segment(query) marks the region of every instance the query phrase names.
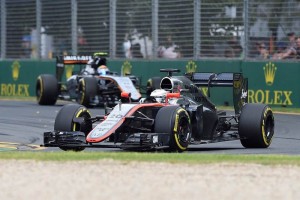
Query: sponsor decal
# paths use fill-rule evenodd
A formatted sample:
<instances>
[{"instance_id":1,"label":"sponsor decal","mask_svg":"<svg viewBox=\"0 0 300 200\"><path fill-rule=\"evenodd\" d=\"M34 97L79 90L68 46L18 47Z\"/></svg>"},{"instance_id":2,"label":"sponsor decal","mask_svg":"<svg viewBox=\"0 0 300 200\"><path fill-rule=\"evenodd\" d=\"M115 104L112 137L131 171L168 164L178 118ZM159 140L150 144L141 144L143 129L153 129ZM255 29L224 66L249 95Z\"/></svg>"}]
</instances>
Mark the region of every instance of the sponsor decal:
<instances>
[{"instance_id":1,"label":"sponsor decal","mask_svg":"<svg viewBox=\"0 0 300 200\"><path fill-rule=\"evenodd\" d=\"M30 96L29 91L29 84L24 84L6 83L1 83L0 86L0 96L13 96L22 97L26 97ZM19 78L21 65L20 64L18 61L14 61L11 67L12 71L12 77L14 81L17 81Z\"/></svg>"},{"instance_id":2,"label":"sponsor decal","mask_svg":"<svg viewBox=\"0 0 300 200\"><path fill-rule=\"evenodd\" d=\"M293 103L291 99L292 91L287 91L273 90L275 91L267 90L249 90L248 93L248 98L249 102L256 103L263 103L273 105L289 105L289 106L293 105Z\"/></svg>"},{"instance_id":3,"label":"sponsor decal","mask_svg":"<svg viewBox=\"0 0 300 200\"><path fill-rule=\"evenodd\" d=\"M239 81L234 81L233 86L233 87L238 89L241 88L241 84L242 86L241 82L242 84L241 80L237 80Z\"/></svg>"},{"instance_id":4,"label":"sponsor decal","mask_svg":"<svg viewBox=\"0 0 300 200\"><path fill-rule=\"evenodd\" d=\"M208 96L208 87L202 87L200 88L205 96Z\"/></svg>"},{"instance_id":5,"label":"sponsor decal","mask_svg":"<svg viewBox=\"0 0 300 200\"><path fill-rule=\"evenodd\" d=\"M19 77L19 71L21 67L18 61L14 61L11 67L12 69L12 76L14 81L17 81Z\"/></svg>"},{"instance_id":6,"label":"sponsor decal","mask_svg":"<svg viewBox=\"0 0 300 200\"><path fill-rule=\"evenodd\" d=\"M1 84L1 90L0 95L3 96L11 96L28 97L29 95L29 84Z\"/></svg>"},{"instance_id":7,"label":"sponsor decal","mask_svg":"<svg viewBox=\"0 0 300 200\"><path fill-rule=\"evenodd\" d=\"M263 67L265 79L266 84L270 86L273 85L275 77L275 75L277 68L273 63L270 62L268 63Z\"/></svg>"},{"instance_id":8,"label":"sponsor decal","mask_svg":"<svg viewBox=\"0 0 300 200\"><path fill-rule=\"evenodd\" d=\"M249 90L248 93L248 98L249 102L254 103L263 103L271 105L278 105L291 106L293 105L292 96L293 92L288 90L275 90L269 89L265 90L259 89L257 90ZM277 68L275 64L271 62L268 62L263 68L265 81L266 85L270 87L274 84L277 70Z\"/></svg>"},{"instance_id":9,"label":"sponsor decal","mask_svg":"<svg viewBox=\"0 0 300 200\"><path fill-rule=\"evenodd\" d=\"M73 73L74 65L67 65L65 66L66 74L66 79L70 78L71 77Z\"/></svg>"},{"instance_id":10,"label":"sponsor decal","mask_svg":"<svg viewBox=\"0 0 300 200\"><path fill-rule=\"evenodd\" d=\"M92 56L64 56L63 60L64 59L66 61L87 61L92 59Z\"/></svg>"},{"instance_id":11,"label":"sponsor decal","mask_svg":"<svg viewBox=\"0 0 300 200\"><path fill-rule=\"evenodd\" d=\"M119 106L115 106L114 108L111 112L107 117L108 118L99 124L89 133L88 138L91 139L95 139L100 138L103 136L104 136L110 132L114 127L118 125L118 124L134 106L137 106L134 104L119 104ZM108 134L107 137L109 136Z\"/></svg>"},{"instance_id":12,"label":"sponsor decal","mask_svg":"<svg viewBox=\"0 0 300 200\"><path fill-rule=\"evenodd\" d=\"M191 61L188 62L186 66L186 73L189 73L196 72L197 66L195 62L191 60Z\"/></svg>"},{"instance_id":13,"label":"sponsor decal","mask_svg":"<svg viewBox=\"0 0 300 200\"><path fill-rule=\"evenodd\" d=\"M176 132L177 132L177 129L179 117L179 111L177 111L175 119L175 122L173 131Z\"/></svg>"},{"instance_id":14,"label":"sponsor decal","mask_svg":"<svg viewBox=\"0 0 300 200\"><path fill-rule=\"evenodd\" d=\"M129 61L125 61L122 66L121 71L121 75L124 76L131 74L132 66L130 62Z\"/></svg>"}]
</instances>

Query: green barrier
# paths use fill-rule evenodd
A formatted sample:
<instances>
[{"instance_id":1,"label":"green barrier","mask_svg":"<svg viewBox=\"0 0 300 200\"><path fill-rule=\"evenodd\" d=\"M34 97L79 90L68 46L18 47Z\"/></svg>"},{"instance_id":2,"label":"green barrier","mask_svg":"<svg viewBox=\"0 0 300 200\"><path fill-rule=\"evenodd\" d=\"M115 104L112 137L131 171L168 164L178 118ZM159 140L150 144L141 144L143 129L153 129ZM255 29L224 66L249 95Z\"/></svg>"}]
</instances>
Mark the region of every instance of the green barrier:
<instances>
[{"instance_id":1,"label":"green barrier","mask_svg":"<svg viewBox=\"0 0 300 200\"><path fill-rule=\"evenodd\" d=\"M167 74L159 72L161 68L176 68L181 70L181 72L173 75L182 75L186 72L212 72L216 73L225 72L243 72L245 77L249 78L249 102L254 103L265 103L274 106L278 106L299 107L299 87L297 83L297 77L300 71L299 63L267 62L220 61L203 60L195 61L190 60L170 61L159 61L141 60L143 61L134 60L130 61L126 60L110 60L108 63L110 70L122 74L132 74L140 78L142 85L146 85L148 79L155 76L164 76ZM20 97L35 96L35 87L37 76L41 74L55 74L55 60L43 61L16 60L14 61L1 61L0 64L1 71L0 76L0 98L7 96ZM213 88L211 91L211 100L218 105L232 105L232 88ZM63 80L65 80L73 74L80 70L79 66L66 65ZM206 92L207 88L202 88Z\"/></svg>"},{"instance_id":2,"label":"green barrier","mask_svg":"<svg viewBox=\"0 0 300 200\"><path fill-rule=\"evenodd\" d=\"M40 61L41 62L33 61L22 61L16 60L14 61L1 61L0 64L1 73L0 74L0 96L23 97L35 96L35 84L37 76L41 73L47 73L54 74L56 69L53 67L53 61L44 61L46 62Z\"/></svg>"},{"instance_id":3,"label":"green barrier","mask_svg":"<svg viewBox=\"0 0 300 200\"><path fill-rule=\"evenodd\" d=\"M271 62L244 62L242 65L242 70L245 76L249 77L249 85L248 98L249 102L254 103L265 103L274 106L295 107L299 107L299 91L298 77L300 73L300 65L297 63L291 63L275 62L269 61Z\"/></svg>"}]
</instances>

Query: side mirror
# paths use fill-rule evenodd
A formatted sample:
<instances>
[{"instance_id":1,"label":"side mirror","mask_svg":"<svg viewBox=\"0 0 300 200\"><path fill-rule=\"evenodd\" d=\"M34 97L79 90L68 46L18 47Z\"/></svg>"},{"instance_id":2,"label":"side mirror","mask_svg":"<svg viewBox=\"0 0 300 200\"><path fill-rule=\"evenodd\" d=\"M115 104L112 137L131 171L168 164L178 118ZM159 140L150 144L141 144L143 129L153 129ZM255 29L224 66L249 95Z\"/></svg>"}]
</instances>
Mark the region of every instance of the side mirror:
<instances>
[{"instance_id":1,"label":"side mirror","mask_svg":"<svg viewBox=\"0 0 300 200\"><path fill-rule=\"evenodd\" d=\"M179 98L180 97L180 93L167 93L166 96L166 101L165 101L167 105L169 99L172 98Z\"/></svg>"},{"instance_id":2,"label":"side mirror","mask_svg":"<svg viewBox=\"0 0 300 200\"><path fill-rule=\"evenodd\" d=\"M129 101L127 102L131 103L131 93L125 92L121 92L121 96L122 102L125 101Z\"/></svg>"}]
</instances>

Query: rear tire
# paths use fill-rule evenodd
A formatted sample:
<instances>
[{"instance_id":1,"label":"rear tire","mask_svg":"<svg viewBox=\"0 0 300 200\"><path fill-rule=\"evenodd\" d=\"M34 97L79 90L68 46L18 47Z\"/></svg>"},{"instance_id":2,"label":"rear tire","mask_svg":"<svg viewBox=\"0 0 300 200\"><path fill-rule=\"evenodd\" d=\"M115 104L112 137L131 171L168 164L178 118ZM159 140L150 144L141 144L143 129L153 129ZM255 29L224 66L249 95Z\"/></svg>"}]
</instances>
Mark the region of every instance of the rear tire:
<instances>
[{"instance_id":1,"label":"rear tire","mask_svg":"<svg viewBox=\"0 0 300 200\"><path fill-rule=\"evenodd\" d=\"M58 83L56 77L52 75L48 74L44 74L39 76L38 76L36 84L36 95L38 104L43 105L53 105L56 103L58 95Z\"/></svg>"},{"instance_id":2,"label":"rear tire","mask_svg":"<svg viewBox=\"0 0 300 200\"><path fill-rule=\"evenodd\" d=\"M191 123L189 115L186 110L180 107L176 106L166 106L168 107L163 107L159 110L155 119L155 128L154 128L156 133L169 133L170 135L169 147L171 151L176 151L181 152L186 150L190 142L191 138Z\"/></svg>"},{"instance_id":3,"label":"rear tire","mask_svg":"<svg viewBox=\"0 0 300 200\"><path fill-rule=\"evenodd\" d=\"M84 132L86 136L92 129L92 123L87 122L87 119L91 118L91 115L89 111L83 106L76 104L68 104L64 106L63 106L61 110L58 113L55 120L54 129L56 131L79 131ZM61 149L65 151L70 150L77 151L81 151L85 149L84 147L60 147ZM79 117L83 117L84 119L83 123L80 124L73 121L74 118L78 118Z\"/></svg>"},{"instance_id":4,"label":"rear tire","mask_svg":"<svg viewBox=\"0 0 300 200\"><path fill-rule=\"evenodd\" d=\"M97 79L93 77L85 77L81 79L80 78L79 85L78 102L80 104L87 107L90 107L90 103L93 98L97 95L97 85L98 87Z\"/></svg>"},{"instance_id":5,"label":"rear tire","mask_svg":"<svg viewBox=\"0 0 300 200\"><path fill-rule=\"evenodd\" d=\"M270 107L264 104L249 104L251 103L245 105L242 109L241 114L239 121L239 132L241 144L246 148L268 148L271 144L274 133L274 118L273 113Z\"/></svg>"}]
</instances>

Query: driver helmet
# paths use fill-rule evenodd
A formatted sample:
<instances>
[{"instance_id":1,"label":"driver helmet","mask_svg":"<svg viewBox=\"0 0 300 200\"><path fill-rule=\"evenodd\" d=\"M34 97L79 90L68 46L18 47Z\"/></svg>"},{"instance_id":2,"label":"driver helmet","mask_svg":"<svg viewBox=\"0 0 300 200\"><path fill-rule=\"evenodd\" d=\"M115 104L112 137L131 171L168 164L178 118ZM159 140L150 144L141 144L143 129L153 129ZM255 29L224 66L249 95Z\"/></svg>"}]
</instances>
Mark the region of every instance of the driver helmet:
<instances>
[{"instance_id":1,"label":"driver helmet","mask_svg":"<svg viewBox=\"0 0 300 200\"><path fill-rule=\"evenodd\" d=\"M167 93L168 93L170 92L162 89L157 89L153 91L152 91L150 95L150 96L155 98L157 102L158 102L162 103L165 99Z\"/></svg>"},{"instance_id":2,"label":"driver helmet","mask_svg":"<svg viewBox=\"0 0 300 200\"><path fill-rule=\"evenodd\" d=\"M109 70L108 69L106 65L102 65L98 67L97 70L98 74L101 75L106 75Z\"/></svg>"}]
</instances>

